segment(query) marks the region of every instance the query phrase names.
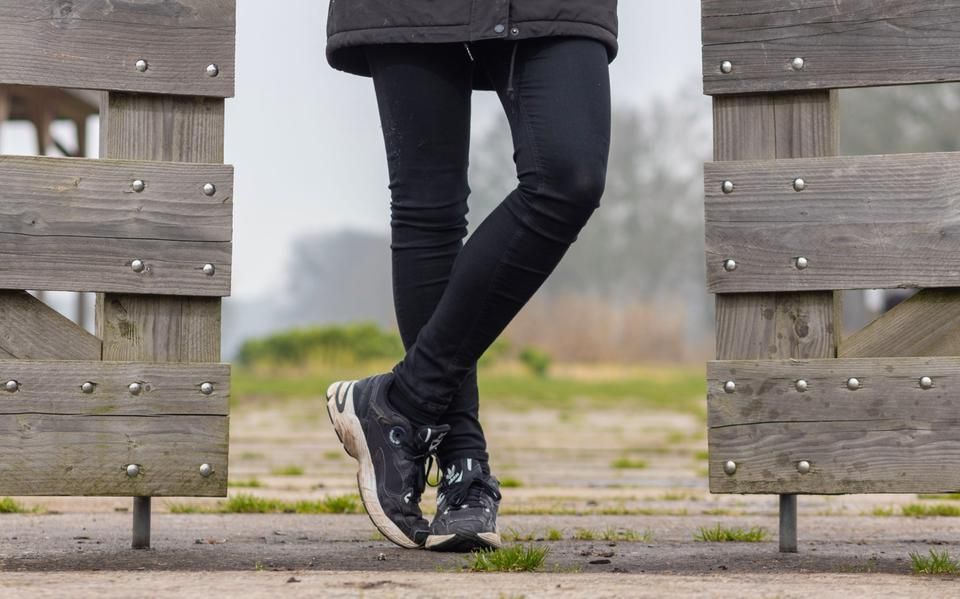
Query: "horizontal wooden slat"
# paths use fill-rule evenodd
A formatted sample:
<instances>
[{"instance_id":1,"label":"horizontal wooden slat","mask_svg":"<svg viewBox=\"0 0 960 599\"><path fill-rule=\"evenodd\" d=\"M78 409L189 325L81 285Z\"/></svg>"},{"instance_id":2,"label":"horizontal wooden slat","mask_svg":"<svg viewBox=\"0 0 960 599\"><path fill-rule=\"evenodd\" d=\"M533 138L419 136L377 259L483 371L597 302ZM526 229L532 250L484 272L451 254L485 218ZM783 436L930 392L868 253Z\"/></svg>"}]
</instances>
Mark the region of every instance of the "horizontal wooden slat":
<instances>
[{"instance_id":1,"label":"horizontal wooden slat","mask_svg":"<svg viewBox=\"0 0 960 599\"><path fill-rule=\"evenodd\" d=\"M711 492L720 493L897 493L960 491L960 357L938 358L887 358L709 362L708 367L708 412ZM723 465L729 459L738 464L734 475L725 474ZM801 474L796 465L805 459L811 466L809 473ZM932 378L933 388L923 389L918 381L925 376ZM860 388L852 391L846 385L851 376L859 380ZM727 393L723 387L728 380L735 384L735 392ZM798 392L795 381L806 380L807 390Z\"/></svg>"},{"instance_id":2,"label":"horizontal wooden slat","mask_svg":"<svg viewBox=\"0 0 960 599\"><path fill-rule=\"evenodd\" d=\"M8 157L0 157L0 288L76 291L100 291L207 296L230 295L233 169L224 165L50 158ZM141 272L135 272L130 265L139 258L146 266ZM146 187L139 193L132 189L133 180L142 180ZM212 277L201 270L206 262L216 266ZM211 197L204 194L204 185L210 183L216 188Z\"/></svg>"},{"instance_id":3,"label":"horizontal wooden slat","mask_svg":"<svg viewBox=\"0 0 960 599\"><path fill-rule=\"evenodd\" d=\"M707 94L732 94L939 82L960 80L960 66L955 57L960 41L960 0L738 0L702 0L703 54L704 89ZM722 73L721 64L728 60L734 66L729 73ZM791 62L798 57L803 58L803 68L794 69Z\"/></svg>"},{"instance_id":4,"label":"horizontal wooden slat","mask_svg":"<svg viewBox=\"0 0 960 599\"><path fill-rule=\"evenodd\" d=\"M864 328L843 340L838 350L838 357L845 358L870 357L921 356L960 356L960 288L923 289L879 317Z\"/></svg>"},{"instance_id":5,"label":"horizontal wooden slat","mask_svg":"<svg viewBox=\"0 0 960 599\"><path fill-rule=\"evenodd\" d=\"M110 0L0 0L0 83L202 96L229 97L233 95L235 72L235 0L139 0L135 2L118 2ZM209 77L206 69L211 63L218 66L218 75ZM141 72L136 66L138 60L146 61L147 69Z\"/></svg>"},{"instance_id":6,"label":"horizontal wooden slat","mask_svg":"<svg viewBox=\"0 0 960 599\"><path fill-rule=\"evenodd\" d=\"M100 360L102 356L102 341L41 301L24 291L0 291L0 350L3 356L25 359L60 360Z\"/></svg>"},{"instance_id":7,"label":"horizontal wooden slat","mask_svg":"<svg viewBox=\"0 0 960 599\"><path fill-rule=\"evenodd\" d=\"M717 162L705 164L707 281L709 290L715 293L909 287L960 287L960 153L820 158L770 161ZM798 256L806 258L809 266L802 270L795 267ZM723 266L727 259L736 260L736 269L729 273ZM799 192L794 189L794 179L803 178L806 188ZM733 193L722 193L723 181L733 182Z\"/></svg>"}]
</instances>

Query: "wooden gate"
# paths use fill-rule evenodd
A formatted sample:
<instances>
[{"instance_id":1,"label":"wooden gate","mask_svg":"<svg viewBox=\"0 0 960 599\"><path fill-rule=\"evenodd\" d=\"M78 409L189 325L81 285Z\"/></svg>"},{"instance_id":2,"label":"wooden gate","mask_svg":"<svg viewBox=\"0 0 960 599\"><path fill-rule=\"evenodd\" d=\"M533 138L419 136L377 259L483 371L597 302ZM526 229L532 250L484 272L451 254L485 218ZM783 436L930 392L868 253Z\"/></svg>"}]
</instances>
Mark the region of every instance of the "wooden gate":
<instances>
[{"instance_id":1,"label":"wooden gate","mask_svg":"<svg viewBox=\"0 0 960 599\"><path fill-rule=\"evenodd\" d=\"M233 171L223 163L224 98L234 94L235 0L32 0L0 0L0 84L106 90L101 105L101 160L0 156L0 290L0 350L0 483L0 494L134 496L134 547L149 547L149 496L224 496L227 483L229 367L219 363L221 298L230 291ZM96 336L89 334L23 290L97 291Z\"/></svg>"},{"instance_id":2,"label":"wooden gate","mask_svg":"<svg viewBox=\"0 0 960 599\"><path fill-rule=\"evenodd\" d=\"M960 354L960 211L960 153L836 157L838 138L837 88L960 81L960 0L702 0L704 89L713 98L715 162L705 165L707 288L716 294L717 361L708 364L710 492L780 494L780 551L796 551L796 494L952 492L960 489ZM928 287L847 339L843 338L837 289Z\"/></svg>"}]
</instances>

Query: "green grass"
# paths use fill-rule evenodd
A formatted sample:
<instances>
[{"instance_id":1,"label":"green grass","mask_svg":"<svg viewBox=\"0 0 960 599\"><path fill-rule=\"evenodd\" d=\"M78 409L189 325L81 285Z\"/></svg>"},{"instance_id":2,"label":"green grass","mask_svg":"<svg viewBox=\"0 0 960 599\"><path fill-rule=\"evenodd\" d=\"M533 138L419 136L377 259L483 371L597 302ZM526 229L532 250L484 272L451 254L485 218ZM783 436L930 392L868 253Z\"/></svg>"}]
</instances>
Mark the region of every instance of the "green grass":
<instances>
[{"instance_id":1,"label":"green grass","mask_svg":"<svg viewBox=\"0 0 960 599\"><path fill-rule=\"evenodd\" d=\"M467 560L467 568L474 572L532 572L541 569L544 561L549 553L549 548L535 545L513 545L490 551L482 551L473 553Z\"/></svg>"},{"instance_id":2,"label":"green grass","mask_svg":"<svg viewBox=\"0 0 960 599\"><path fill-rule=\"evenodd\" d=\"M535 532L529 531L525 532L514 528L508 528L507 530L501 533L502 540L506 542L527 542L535 540L537 536Z\"/></svg>"},{"instance_id":3,"label":"green grass","mask_svg":"<svg viewBox=\"0 0 960 599\"><path fill-rule=\"evenodd\" d=\"M946 517L955 517L960 516L960 506L948 504L927 504L915 503L902 506L901 511L904 516L915 517L941 516Z\"/></svg>"},{"instance_id":4,"label":"green grass","mask_svg":"<svg viewBox=\"0 0 960 599\"><path fill-rule=\"evenodd\" d=\"M694 452L694 459L701 461L707 461L709 458L709 452L706 450L698 450Z\"/></svg>"},{"instance_id":5,"label":"green grass","mask_svg":"<svg viewBox=\"0 0 960 599\"><path fill-rule=\"evenodd\" d=\"M300 466L296 465L288 465L275 468L271 470L271 475L282 476L300 476L304 474L304 468Z\"/></svg>"},{"instance_id":6,"label":"green grass","mask_svg":"<svg viewBox=\"0 0 960 599\"><path fill-rule=\"evenodd\" d=\"M172 503L167 506L171 513L185 514L208 513L260 514L271 513L326 514L356 514L363 513L363 508L358 495L350 494L339 496L330 496L317 500L302 500L291 502L276 499L259 497L247 494L237 494L224 501L219 502L217 506L212 508L195 505L179 503Z\"/></svg>"},{"instance_id":7,"label":"green grass","mask_svg":"<svg viewBox=\"0 0 960 599\"><path fill-rule=\"evenodd\" d=\"M505 477L500 480L500 488L518 488L524 486L523 482L518 479L510 477Z\"/></svg>"},{"instance_id":8,"label":"green grass","mask_svg":"<svg viewBox=\"0 0 960 599\"><path fill-rule=\"evenodd\" d=\"M40 513L46 510L42 507L28 508L10 497L5 497L0 500L0 513L8 514L9 513Z\"/></svg>"},{"instance_id":9,"label":"green grass","mask_svg":"<svg viewBox=\"0 0 960 599\"><path fill-rule=\"evenodd\" d=\"M322 457L326 460L339 460L343 458L345 454L342 450L330 450L323 452Z\"/></svg>"},{"instance_id":10,"label":"green grass","mask_svg":"<svg viewBox=\"0 0 960 599\"><path fill-rule=\"evenodd\" d=\"M767 537L767 533L763 528L755 527L749 529L733 528L727 528L722 526L718 523L715 528L707 528L701 527L694 537L694 541L711 542L757 542L762 541Z\"/></svg>"},{"instance_id":11,"label":"green grass","mask_svg":"<svg viewBox=\"0 0 960 599\"><path fill-rule=\"evenodd\" d=\"M263 486L261 482L255 478L244 480L232 480L228 481L228 487L241 488L259 488Z\"/></svg>"},{"instance_id":12,"label":"green grass","mask_svg":"<svg viewBox=\"0 0 960 599\"><path fill-rule=\"evenodd\" d=\"M550 528L546 531L545 538L548 541L559 541L563 540L563 533L561 530L554 528Z\"/></svg>"},{"instance_id":13,"label":"green grass","mask_svg":"<svg viewBox=\"0 0 960 599\"><path fill-rule=\"evenodd\" d=\"M942 500L960 500L960 493L949 493L947 494L919 494L918 497L919 499Z\"/></svg>"},{"instance_id":14,"label":"green grass","mask_svg":"<svg viewBox=\"0 0 960 599\"><path fill-rule=\"evenodd\" d=\"M579 529L575 531L572 538L575 540L588 541L593 541L597 540L610 541L637 542L648 542L652 540L653 536L653 532L648 530L641 533L634 530L608 528L603 530Z\"/></svg>"},{"instance_id":15,"label":"green grass","mask_svg":"<svg viewBox=\"0 0 960 599\"><path fill-rule=\"evenodd\" d=\"M912 569L915 574L956 574L960 573L960 564L950 556L948 551L938 552L930 548L929 557L912 551L909 555L912 563Z\"/></svg>"},{"instance_id":16,"label":"green grass","mask_svg":"<svg viewBox=\"0 0 960 599\"><path fill-rule=\"evenodd\" d=\"M871 512L870 511L871 515L878 517L888 517L894 515L894 507L875 506Z\"/></svg>"},{"instance_id":17,"label":"green grass","mask_svg":"<svg viewBox=\"0 0 960 599\"><path fill-rule=\"evenodd\" d=\"M616 459L611 463L611 467L615 469L644 469L648 467L648 462L641 459L634 459L627 457L621 457Z\"/></svg>"}]
</instances>

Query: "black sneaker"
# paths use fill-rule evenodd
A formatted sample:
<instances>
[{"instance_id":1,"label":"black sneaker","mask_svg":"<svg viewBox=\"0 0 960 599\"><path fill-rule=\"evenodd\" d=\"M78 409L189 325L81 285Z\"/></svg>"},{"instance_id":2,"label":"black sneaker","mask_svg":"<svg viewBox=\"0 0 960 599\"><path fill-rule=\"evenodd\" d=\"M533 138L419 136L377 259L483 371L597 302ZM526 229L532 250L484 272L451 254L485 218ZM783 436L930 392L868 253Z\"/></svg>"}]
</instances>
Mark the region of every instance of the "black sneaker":
<instances>
[{"instance_id":1,"label":"black sneaker","mask_svg":"<svg viewBox=\"0 0 960 599\"><path fill-rule=\"evenodd\" d=\"M359 461L357 478L361 499L368 514L375 526L386 538L403 547L415 548L423 545L429 533L429 526L418 505L426 483L426 459L434 454L437 447L449 429L446 425L415 428L408 419L393 409L385 399L393 375L388 373L355 381L334 382L327 390L328 412L336 432L348 454Z\"/></svg>"},{"instance_id":2,"label":"black sneaker","mask_svg":"<svg viewBox=\"0 0 960 599\"><path fill-rule=\"evenodd\" d=\"M465 458L453 462L446 468L438 492L437 501L438 509L430 528L430 534L426 541L425 548L436 551L465 552L481 549L500 548L501 542L497 527L497 514L500 500L499 481L494 477L484 472L480 463L473 459Z\"/></svg>"}]
</instances>

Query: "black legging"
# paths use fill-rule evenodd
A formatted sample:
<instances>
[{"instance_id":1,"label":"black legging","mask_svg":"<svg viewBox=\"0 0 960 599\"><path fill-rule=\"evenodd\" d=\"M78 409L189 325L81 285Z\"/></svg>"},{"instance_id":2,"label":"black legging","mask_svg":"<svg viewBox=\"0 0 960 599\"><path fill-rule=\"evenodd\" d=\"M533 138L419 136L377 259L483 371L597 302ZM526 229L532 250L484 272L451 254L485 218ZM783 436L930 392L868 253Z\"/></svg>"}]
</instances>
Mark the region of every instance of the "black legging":
<instances>
[{"instance_id":1,"label":"black legging","mask_svg":"<svg viewBox=\"0 0 960 599\"><path fill-rule=\"evenodd\" d=\"M599 203L605 184L610 134L610 95L607 51L600 42L584 38L560 37L508 42L496 40L468 44L406 44L369 47L367 54L375 85L386 148L390 179L394 299L399 328L408 353L394 369L395 379L389 398L398 410L419 424L442 423L452 426L439 451L441 464L463 457L487 461L484 436L478 420L477 360L548 277ZM497 91L511 126L519 185L476 229L466 243L471 92L475 69L481 69Z\"/></svg>"}]
</instances>

